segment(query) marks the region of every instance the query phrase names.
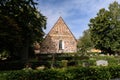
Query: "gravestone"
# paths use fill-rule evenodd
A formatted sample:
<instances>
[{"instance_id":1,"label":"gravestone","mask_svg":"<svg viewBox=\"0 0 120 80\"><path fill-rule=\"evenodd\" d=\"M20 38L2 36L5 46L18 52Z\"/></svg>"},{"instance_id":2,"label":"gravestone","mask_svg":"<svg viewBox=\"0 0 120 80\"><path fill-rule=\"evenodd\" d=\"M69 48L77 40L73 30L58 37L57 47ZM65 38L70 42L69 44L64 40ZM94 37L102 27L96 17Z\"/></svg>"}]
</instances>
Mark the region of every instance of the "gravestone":
<instances>
[{"instance_id":1,"label":"gravestone","mask_svg":"<svg viewBox=\"0 0 120 80\"><path fill-rule=\"evenodd\" d=\"M83 62L82 65L83 67L87 67L90 66L88 62Z\"/></svg>"},{"instance_id":2,"label":"gravestone","mask_svg":"<svg viewBox=\"0 0 120 80\"><path fill-rule=\"evenodd\" d=\"M99 66L108 66L108 61L104 60L98 60L97 62L96 60L96 65Z\"/></svg>"}]
</instances>

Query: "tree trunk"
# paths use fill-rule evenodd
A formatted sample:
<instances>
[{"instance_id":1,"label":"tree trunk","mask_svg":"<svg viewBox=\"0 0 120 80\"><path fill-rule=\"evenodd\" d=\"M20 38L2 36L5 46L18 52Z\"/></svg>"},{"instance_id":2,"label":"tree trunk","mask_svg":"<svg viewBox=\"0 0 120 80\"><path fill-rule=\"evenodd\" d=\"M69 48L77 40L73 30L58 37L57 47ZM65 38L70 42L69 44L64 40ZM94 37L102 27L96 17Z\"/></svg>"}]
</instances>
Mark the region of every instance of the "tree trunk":
<instances>
[{"instance_id":1,"label":"tree trunk","mask_svg":"<svg viewBox=\"0 0 120 80\"><path fill-rule=\"evenodd\" d=\"M25 40L27 41L25 42L22 50L21 57L22 61L27 62L28 60L29 48L29 40Z\"/></svg>"}]
</instances>

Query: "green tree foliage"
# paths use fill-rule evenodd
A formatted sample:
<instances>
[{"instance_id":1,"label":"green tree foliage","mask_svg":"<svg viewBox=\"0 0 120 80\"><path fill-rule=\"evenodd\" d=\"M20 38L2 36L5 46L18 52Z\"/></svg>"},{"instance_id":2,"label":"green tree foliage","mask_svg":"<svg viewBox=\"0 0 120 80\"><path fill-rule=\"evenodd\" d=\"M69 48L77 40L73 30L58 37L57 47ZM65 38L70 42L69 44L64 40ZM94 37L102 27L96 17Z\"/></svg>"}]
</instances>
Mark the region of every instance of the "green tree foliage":
<instances>
[{"instance_id":1,"label":"green tree foliage","mask_svg":"<svg viewBox=\"0 0 120 80\"><path fill-rule=\"evenodd\" d=\"M96 17L91 19L90 22L89 27L90 25L91 38L95 46L95 48L102 50L102 52L112 54L120 52L120 35L119 37L120 31L120 4L116 3L118 2L113 2L115 3L110 4L108 10L103 9L105 8L99 10L101 11L98 12Z\"/></svg>"},{"instance_id":2,"label":"green tree foliage","mask_svg":"<svg viewBox=\"0 0 120 80\"><path fill-rule=\"evenodd\" d=\"M8 50L13 55L14 53L14 55L18 54L18 55L23 57L26 58L28 57L28 53L30 45L32 45L35 41L39 41L43 38L44 34L43 29L47 28L46 27L46 17L44 16L37 10L36 6L37 2L36 4L33 0L0 0L0 47L1 45L0 51L4 50Z\"/></svg>"},{"instance_id":3,"label":"green tree foliage","mask_svg":"<svg viewBox=\"0 0 120 80\"><path fill-rule=\"evenodd\" d=\"M91 37L89 29L85 31L84 32L84 33L82 37L80 37L80 39L78 41L78 46L79 52L80 52L84 53L88 51L92 48L93 48L93 43L92 45Z\"/></svg>"}]
</instances>

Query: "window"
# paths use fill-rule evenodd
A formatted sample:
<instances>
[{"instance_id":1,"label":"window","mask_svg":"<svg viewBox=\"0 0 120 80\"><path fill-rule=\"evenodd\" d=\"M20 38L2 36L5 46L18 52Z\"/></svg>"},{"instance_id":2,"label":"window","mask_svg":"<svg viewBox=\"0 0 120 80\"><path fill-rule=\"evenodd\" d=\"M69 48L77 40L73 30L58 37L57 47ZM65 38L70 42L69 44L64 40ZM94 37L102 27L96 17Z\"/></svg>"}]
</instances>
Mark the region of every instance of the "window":
<instances>
[{"instance_id":1,"label":"window","mask_svg":"<svg viewBox=\"0 0 120 80\"><path fill-rule=\"evenodd\" d=\"M64 43L61 39L59 42L59 50L65 49L64 48Z\"/></svg>"}]
</instances>

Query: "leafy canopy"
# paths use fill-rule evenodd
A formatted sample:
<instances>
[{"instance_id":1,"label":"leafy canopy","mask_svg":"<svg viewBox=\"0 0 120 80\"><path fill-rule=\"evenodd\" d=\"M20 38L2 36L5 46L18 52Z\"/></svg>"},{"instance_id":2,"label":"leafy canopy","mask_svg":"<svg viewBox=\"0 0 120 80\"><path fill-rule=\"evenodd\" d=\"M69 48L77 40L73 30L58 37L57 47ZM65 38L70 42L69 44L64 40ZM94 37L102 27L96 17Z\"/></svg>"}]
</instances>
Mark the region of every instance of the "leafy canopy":
<instances>
[{"instance_id":1,"label":"leafy canopy","mask_svg":"<svg viewBox=\"0 0 120 80\"><path fill-rule=\"evenodd\" d=\"M89 29L85 31L84 30L83 36L79 38L78 43L78 48L79 52L85 53L93 48L93 45L91 39L90 30Z\"/></svg>"},{"instance_id":2,"label":"leafy canopy","mask_svg":"<svg viewBox=\"0 0 120 80\"><path fill-rule=\"evenodd\" d=\"M102 50L102 52L109 53L109 54L113 54L119 52L120 52L120 35L119 37L120 31L120 4L117 4L119 3L115 1L114 3L110 4L108 10L104 9L104 8L99 10L99 12L98 12L96 17L91 19L90 20L90 24L89 24L91 35L91 39L95 46L95 48Z\"/></svg>"},{"instance_id":3,"label":"leafy canopy","mask_svg":"<svg viewBox=\"0 0 120 80\"><path fill-rule=\"evenodd\" d=\"M1 45L0 51L4 50L8 50L9 51L13 54L14 53L16 54L21 52L21 54L23 50L23 52L27 52L28 51L28 47L36 41L41 41L42 37L43 39L44 34L43 29L47 28L46 27L46 17L44 16L37 10L36 5L37 3L34 2L34 0L0 0L0 47Z\"/></svg>"}]
</instances>

